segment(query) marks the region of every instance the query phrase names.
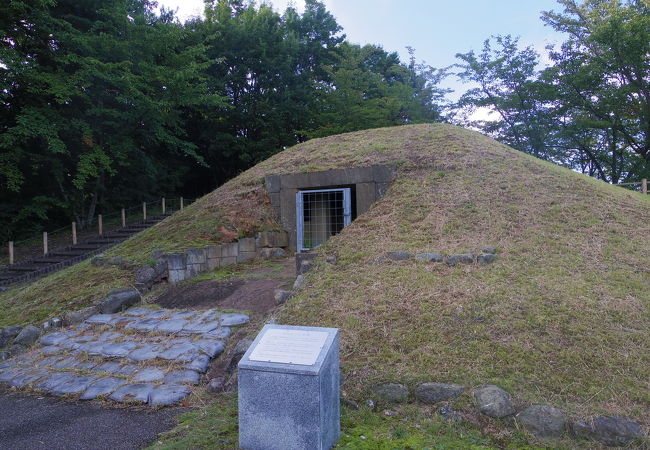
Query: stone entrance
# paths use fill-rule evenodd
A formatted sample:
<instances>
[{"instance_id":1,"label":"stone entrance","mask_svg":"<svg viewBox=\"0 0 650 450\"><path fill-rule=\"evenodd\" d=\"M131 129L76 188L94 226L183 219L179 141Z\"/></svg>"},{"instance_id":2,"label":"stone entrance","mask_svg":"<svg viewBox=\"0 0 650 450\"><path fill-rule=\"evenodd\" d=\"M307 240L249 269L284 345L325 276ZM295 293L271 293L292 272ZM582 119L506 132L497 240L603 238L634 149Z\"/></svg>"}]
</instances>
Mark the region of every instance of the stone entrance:
<instances>
[{"instance_id":1,"label":"stone entrance","mask_svg":"<svg viewBox=\"0 0 650 450\"><path fill-rule=\"evenodd\" d=\"M265 185L269 196L284 229L289 232L289 247L296 252L297 248L296 193L305 190L350 189L352 198L351 213L352 219L367 211L374 202L383 197L393 179L394 168L390 166L377 165L375 166L343 169L293 174L269 175L265 177Z\"/></svg>"}]
</instances>

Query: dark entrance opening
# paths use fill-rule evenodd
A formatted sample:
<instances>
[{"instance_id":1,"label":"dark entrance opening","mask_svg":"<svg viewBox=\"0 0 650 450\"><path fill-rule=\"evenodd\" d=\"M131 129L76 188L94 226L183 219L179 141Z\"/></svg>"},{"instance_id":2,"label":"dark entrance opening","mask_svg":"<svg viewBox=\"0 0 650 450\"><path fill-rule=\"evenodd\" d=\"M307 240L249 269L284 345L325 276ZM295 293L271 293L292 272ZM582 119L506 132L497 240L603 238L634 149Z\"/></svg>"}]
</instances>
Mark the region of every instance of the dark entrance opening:
<instances>
[{"instance_id":1,"label":"dark entrance opening","mask_svg":"<svg viewBox=\"0 0 650 450\"><path fill-rule=\"evenodd\" d=\"M297 248L298 252L310 250L322 244L332 236L339 233L344 227L349 225L352 219L352 188L335 188L327 189L297 191L296 195L297 241Z\"/></svg>"}]
</instances>

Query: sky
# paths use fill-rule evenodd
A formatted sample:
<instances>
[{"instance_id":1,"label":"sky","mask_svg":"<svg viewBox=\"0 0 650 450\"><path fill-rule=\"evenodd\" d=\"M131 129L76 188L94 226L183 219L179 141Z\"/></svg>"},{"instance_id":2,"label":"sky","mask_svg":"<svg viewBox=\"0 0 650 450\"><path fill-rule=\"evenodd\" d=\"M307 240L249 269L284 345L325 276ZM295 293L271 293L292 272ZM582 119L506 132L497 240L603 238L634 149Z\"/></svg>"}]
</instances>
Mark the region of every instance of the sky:
<instances>
[{"instance_id":1,"label":"sky","mask_svg":"<svg viewBox=\"0 0 650 450\"><path fill-rule=\"evenodd\" d=\"M561 11L562 7L554 0L323 0L326 7L335 17L350 42L360 44L379 44L388 52L397 51L404 62L408 61L407 45L414 48L417 60L437 68L445 67L458 62L454 55L472 50L478 51L482 49L484 40L495 34L519 36L521 45L534 47L540 54L545 55L545 47L549 44L560 44L563 36L544 24L540 19L541 11L552 10ZM177 9L180 19L202 14L203 0L159 0L159 4ZM304 0L273 0L265 2L282 12L290 2L301 12L304 6ZM455 90L454 99L468 87L453 79L448 79L444 86Z\"/></svg>"}]
</instances>

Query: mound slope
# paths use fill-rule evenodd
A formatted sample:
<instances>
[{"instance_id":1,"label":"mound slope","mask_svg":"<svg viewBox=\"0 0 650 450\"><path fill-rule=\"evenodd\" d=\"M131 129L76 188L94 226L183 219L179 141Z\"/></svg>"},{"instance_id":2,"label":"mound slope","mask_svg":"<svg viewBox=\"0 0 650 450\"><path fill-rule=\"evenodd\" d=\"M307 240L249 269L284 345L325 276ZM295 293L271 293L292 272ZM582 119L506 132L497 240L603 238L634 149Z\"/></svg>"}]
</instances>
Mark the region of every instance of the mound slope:
<instances>
[{"instance_id":1,"label":"mound slope","mask_svg":"<svg viewBox=\"0 0 650 450\"><path fill-rule=\"evenodd\" d=\"M342 363L348 395L363 397L366 388L375 382L398 380L411 385L421 381L455 382L470 385L496 383L512 391L522 402L547 402L576 415L603 413L631 416L650 426L650 331L650 199L519 153L482 135L449 125L435 124L370 130L310 141L288 149L250 169L176 215L112 250L111 254L142 263L154 248L170 250L217 242L263 230L279 228L264 189L263 175L302 172L395 163L398 175L383 199L320 249L322 253L338 255L337 265L320 264L307 278L307 288L281 308L279 319L282 323L339 327L342 334ZM48 313L70 304L83 306L114 286L129 281L123 271L103 272L83 263L11 294L0 295L0 305L10 312L0 322L11 323L21 316L42 314L38 306L46 300L51 306ZM489 266L469 265L452 267L408 261L369 265L387 251L474 253L487 244L498 248L498 260ZM63 294L53 286L67 286Z\"/></svg>"}]
</instances>

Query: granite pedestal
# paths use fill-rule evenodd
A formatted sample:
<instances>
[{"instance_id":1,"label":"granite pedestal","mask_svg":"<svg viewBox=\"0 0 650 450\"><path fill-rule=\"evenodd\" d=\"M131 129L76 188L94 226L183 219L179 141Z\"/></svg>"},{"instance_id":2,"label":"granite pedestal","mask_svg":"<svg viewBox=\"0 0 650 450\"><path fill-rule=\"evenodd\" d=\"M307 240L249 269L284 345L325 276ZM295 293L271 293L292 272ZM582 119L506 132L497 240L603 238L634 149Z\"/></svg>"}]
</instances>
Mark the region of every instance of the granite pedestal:
<instances>
[{"instance_id":1,"label":"granite pedestal","mask_svg":"<svg viewBox=\"0 0 650 450\"><path fill-rule=\"evenodd\" d=\"M330 449L340 437L339 347L339 329L274 325L265 325L238 365L240 448L254 450Z\"/></svg>"}]
</instances>

